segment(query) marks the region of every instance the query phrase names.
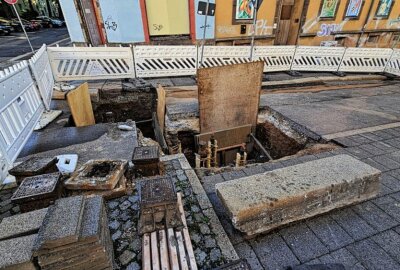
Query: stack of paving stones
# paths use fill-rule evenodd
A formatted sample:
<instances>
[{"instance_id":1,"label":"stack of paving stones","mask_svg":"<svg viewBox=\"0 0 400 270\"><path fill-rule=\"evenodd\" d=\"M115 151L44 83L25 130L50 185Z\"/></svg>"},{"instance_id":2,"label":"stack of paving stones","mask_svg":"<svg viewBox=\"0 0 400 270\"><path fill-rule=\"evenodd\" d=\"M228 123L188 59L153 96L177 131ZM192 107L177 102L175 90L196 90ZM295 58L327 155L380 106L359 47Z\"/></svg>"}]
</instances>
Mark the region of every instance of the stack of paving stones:
<instances>
[{"instance_id":1,"label":"stack of paving stones","mask_svg":"<svg viewBox=\"0 0 400 270\"><path fill-rule=\"evenodd\" d=\"M199 269L212 269L224 265L227 261L222 254L221 249L217 243L215 233L210 225L210 219L206 216L205 211L201 207L195 195L192 191L191 185L185 171L181 167L180 163L178 159L174 159L163 163L165 172L165 176L170 176L174 183L177 192L181 192L183 197L182 199L186 216L187 223L195 256ZM142 261L142 255L141 251L142 243L142 239L139 235L138 230L139 215L140 211L139 206L139 197L138 192L135 188L130 196L125 196L117 199L111 200L107 203L109 224L116 257L116 263L123 269L141 269Z\"/></svg>"},{"instance_id":2,"label":"stack of paving stones","mask_svg":"<svg viewBox=\"0 0 400 270\"><path fill-rule=\"evenodd\" d=\"M7 217L20 213L20 209L18 205L12 202L11 203L11 198L14 193L16 190L16 188L12 188L10 189L6 189L0 190L0 221Z\"/></svg>"},{"instance_id":3,"label":"stack of paving stones","mask_svg":"<svg viewBox=\"0 0 400 270\"><path fill-rule=\"evenodd\" d=\"M101 196L86 197L80 196L75 196L57 200L53 206L50 206L39 231L38 236L33 247L33 255L38 258L38 263L42 269L113 269L113 252L103 200Z\"/></svg>"},{"instance_id":4,"label":"stack of paving stones","mask_svg":"<svg viewBox=\"0 0 400 270\"><path fill-rule=\"evenodd\" d=\"M253 269L285 269L289 266L328 263L343 263L347 269L400 269L400 176L400 128L392 128L334 139L345 148L318 154L251 166L235 171L204 177L201 180L209 198L222 224L237 252L241 258L245 258ZM233 227L224 209L215 192L215 184L276 169L338 154L348 154L382 171L381 189L377 198L352 206L336 210L318 217L295 223L287 227L247 240Z\"/></svg>"}]
</instances>

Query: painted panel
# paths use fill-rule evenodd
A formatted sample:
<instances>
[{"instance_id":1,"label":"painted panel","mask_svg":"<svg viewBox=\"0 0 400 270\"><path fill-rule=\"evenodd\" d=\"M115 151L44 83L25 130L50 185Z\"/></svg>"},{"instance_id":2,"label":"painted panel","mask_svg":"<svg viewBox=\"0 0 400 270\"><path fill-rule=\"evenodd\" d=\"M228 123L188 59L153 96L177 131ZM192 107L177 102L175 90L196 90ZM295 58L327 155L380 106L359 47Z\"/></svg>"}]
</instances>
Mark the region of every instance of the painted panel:
<instances>
[{"instance_id":1,"label":"painted panel","mask_svg":"<svg viewBox=\"0 0 400 270\"><path fill-rule=\"evenodd\" d=\"M104 0L99 0L101 12L103 19L108 41L110 43L123 43L144 42L145 40L142 17L139 0L120 0L116 1Z\"/></svg>"},{"instance_id":2,"label":"painted panel","mask_svg":"<svg viewBox=\"0 0 400 270\"><path fill-rule=\"evenodd\" d=\"M150 36L173 35L181 35L190 33L189 14L189 5L188 0L146 0L146 6Z\"/></svg>"},{"instance_id":3,"label":"painted panel","mask_svg":"<svg viewBox=\"0 0 400 270\"><path fill-rule=\"evenodd\" d=\"M200 1L206 2L206 0L195 0L195 15L196 35L196 39L199 40L203 38L204 26L205 20L205 16L203 15L198 14L198 6ZM206 35L206 39L214 39L215 27L215 13L214 16L208 16L207 19ZM211 3L215 4L215 0L210 0L210 4Z\"/></svg>"},{"instance_id":4,"label":"painted panel","mask_svg":"<svg viewBox=\"0 0 400 270\"><path fill-rule=\"evenodd\" d=\"M60 4L62 9L70 37L72 42L86 42L85 39L80 22L77 10L74 1L68 0L60 0Z\"/></svg>"}]
</instances>

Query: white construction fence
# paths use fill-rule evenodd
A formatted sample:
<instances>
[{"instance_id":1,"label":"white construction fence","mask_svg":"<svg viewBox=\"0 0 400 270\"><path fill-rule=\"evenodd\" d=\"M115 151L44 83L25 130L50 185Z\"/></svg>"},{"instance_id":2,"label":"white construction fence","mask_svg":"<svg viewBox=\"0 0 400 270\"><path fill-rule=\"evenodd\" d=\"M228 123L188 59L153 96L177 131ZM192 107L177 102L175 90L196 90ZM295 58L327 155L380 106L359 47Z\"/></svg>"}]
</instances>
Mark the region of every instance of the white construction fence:
<instances>
[{"instance_id":1,"label":"white construction fence","mask_svg":"<svg viewBox=\"0 0 400 270\"><path fill-rule=\"evenodd\" d=\"M163 77L186 76L196 75L197 69L204 67L213 67L253 61L264 61L264 72L297 71L326 72L385 73L400 77L400 49L322 47L292 46L257 46L252 50L250 46L205 46L203 51L199 46L146 46L124 47L47 47L43 45L29 61L23 61L0 72L0 179L4 178L25 144L44 110L49 110L55 82L79 80L86 80Z\"/></svg>"}]
</instances>

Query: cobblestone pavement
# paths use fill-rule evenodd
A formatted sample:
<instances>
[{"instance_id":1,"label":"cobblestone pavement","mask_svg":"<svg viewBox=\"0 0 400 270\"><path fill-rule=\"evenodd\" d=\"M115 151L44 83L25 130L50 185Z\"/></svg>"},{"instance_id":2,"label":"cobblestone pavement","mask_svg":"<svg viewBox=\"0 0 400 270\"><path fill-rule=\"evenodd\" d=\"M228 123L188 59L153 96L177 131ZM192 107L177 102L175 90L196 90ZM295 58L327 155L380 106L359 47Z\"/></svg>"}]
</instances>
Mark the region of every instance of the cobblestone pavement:
<instances>
[{"instance_id":1,"label":"cobblestone pavement","mask_svg":"<svg viewBox=\"0 0 400 270\"><path fill-rule=\"evenodd\" d=\"M344 148L315 155L305 156L280 162L267 164L246 168L239 171L212 176L202 180L205 189L225 229L239 256L247 259L253 269L284 269L288 266L307 264L328 263L343 263L347 269L400 269L400 128L393 128L336 139ZM294 224L250 240L243 239L240 233L233 228L214 190L215 183L254 174L319 158L343 153L351 155L382 171L382 181L380 195L376 198L356 205L333 211L329 213Z\"/></svg>"},{"instance_id":2,"label":"cobblestone pavement","mask_svg":"<svg viewBox=\"0 0 400 270\"><path fill-rule=\"evenodd\" d=\"M227 263L216 240L216 233L210 225L210 219L204 212L192 190L186 171L182 169L179 161L176 159L164 163L166 174L172 177L177 192L182 192L184 208L196 260L200 269L209 269ZM109 219L109 226L114 247L116 262L121 269L140 269L141 263L141 252L142 240L137 231L139 216L139 198L136 188L132 195L119 198L112 200L107 203L107 211Z\"/></svg>"},{"instance_id":3,"label":"cobblestone pavement","mask_svg":"<svg viewBox=\"0 0 400 270\"><path fill-rule=\"evenodd\" d=\"M10 189L6 189L2 190L0 186L0 221L1 223L2 219L16 214L20 213L20 211L19 206L12 203L11 202L11 198L16 189L17 188Z\"/></svg>"}]
</instances>

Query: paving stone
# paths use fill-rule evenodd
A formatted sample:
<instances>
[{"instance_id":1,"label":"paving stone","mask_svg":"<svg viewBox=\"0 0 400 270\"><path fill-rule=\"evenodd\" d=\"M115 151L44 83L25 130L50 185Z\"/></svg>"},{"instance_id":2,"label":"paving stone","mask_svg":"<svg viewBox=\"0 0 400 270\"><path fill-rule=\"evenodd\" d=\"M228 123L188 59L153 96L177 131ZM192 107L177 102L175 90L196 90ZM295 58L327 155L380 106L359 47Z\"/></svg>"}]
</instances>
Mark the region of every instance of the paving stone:
<instances>
[{"instance_id":1,"label":"paving stone","mask_svg":"<svg viewBox=\"0 0 400 270\"><path fill-rule=\"evenodd\" d=\"M111 209L114 209L120 204L116 201L112 201L108 203L108 207Z\"/></svg>"},{"instance_id":2,"label":"paving stone","mask_svg":"<svg viewBox=\"0 0 400 270\"><path fill-rule=\"evenodd\" d=\"M283 168L283 167L282 163L278 162L268 162L270 163L265 163L262 165L263 169L267 172L267 171L271 171L276 169Z\"/></svg>"},{"instance_id":3,"label":"paving stone","mask_svg":"<svg viewBox=\"0 0 400 270\"><path fill-rule=\"evenodd\" d=\"M274 171L216 184L217 194L226 209L234 227L245 234L250 235L269 231L285 224L329 211L335 208L356 203L377 196L379 189L380 172L374 168L358 160L347 155L335 156L308 162L293 166L275 170Z\"/></svg>"},{"instance_id":4,"label":"paving stone","mask_svg":"<svg viewBox=\"0 0 400 270\"><path fill-rule=\"evenodd\" d=\"M194 250L194 254L196 259L196 261L198 265L202 265L204 264L207 257L207 254L203 251L198 248Z\"/></svg>"},{"instance_id":5,"label":"paving stone","mask_svg":"<svg viewBox=\"0 0 400 270\"><path fill-rule=\"evenodd\" d=\"M213 262L218 262L221 258L222 255L221 252L218 248L215 248L211 250L210 255L210 260Z\"/></svg>"},{"instance_id":6,"label":"paving stone","mask_svg":"<svg viewBox=\"0 0 400 270\"><path fill-rule=\"evenodd\" d=\"M57 200L53 206L50 206L43 222L43 226L39 230L37 241L35 244L35 250L39 250L41 248L48 248L60 246L75 242L78 240L83 212L84 206L84 196L74 196Z\"/></svg>"},{"instance_id":7,"label":"paving stone","mask_svg":"<svg viewBox=\"0 0 400 270\"><path fill-rule=\"evenodd\" d=\"M101 232L101 227L103 212L103 198L100 196L92 196L94 197L89 197L85 199L85 203L83 212L83 216L81 226L80 237L82 238L95 237L97 240L100 236Z\"/></svg>"},{"instance_id":8,"label":"paving stone","mask_svg":"<svg viewBox=\"0 0 400 270\"><path fill-rule=\"evenodd\" d=\"M400 191L400 181L391 175L390 172L387 172L382 174L382 181L381 179L382 184L389 188L392 191L390 192L395 192Z\"/></svg>"},{"instance_id":9,"label":"paving stone","mask_svg":"<svg viewBox=\"0 0 400 270\"><path fill-rule=\"evenodd\" d=\"M366 137L364 137L360 135L351 135L353 136L349 136L348 138L358 143L359 144L368 144L374 142L374 141Z\"/></svg>"},{"instance_id":10,"label":"paving stone","mask_svg":"<svg viewBox=\"0 0 400 270\"><path fill-rule=\"evenodd\" d=\"M119 208L123 211L127 209L131 206L131 202L128 200L124 201L121 205L120 203Z\"/></svg>"},{"instance_id":11,"label":"paving stone","mask_svg":"<svg viewBox=\"0 0 400 270\"><path fill-rule=\"evenodd\" d=\"M369 144L369 145L373 146L382 150L386 153L389 153L394 151L398 151L398 149L384 142L377 142Z\"/></svg>"},{"instance_id":12,"label":"paving stone","mask_svg":"<svg viewBox=\"0 0 400 270\"><path fill-rule=\"evenodd\" d=\"M352 210L351 208L342 209L332 212L329 216L333 218L353 239L358 240L366 238L376 233L376 230L372 227Z\"/></svg>"},{"instance_id":13,"label":"paving stone","mask_svg":"<svg viewBox=\"0 0 400 270\"><path fill-rule=\"evenodd\" d=\"M120 227L120 223L116 220L115 220L110 223L109 224L109 228L114 229L112 230L116 230Z\"/></svg>"},{"instance_id":14,"label":"paving stone","mask_svg":"<svg viewBox=\"0 0 400 270\"><path fill-rule=\"evenodd\" d=\"M203 184L204 189L207 194L214 193L215 193L215 185L218 183L224 182L225 181L221 174L216 174L216 175L204 177L203 178L201 181Z\"/></svg>"},{"instance_id":15,"label":"paving stone","mask_svg":"<svg viewBox=\"0 0 400 270\"><path fill-rule=\"evenodd\" d=\"M397 225L398 223L395 219L391 217L380 209L375 205L371 202L365 202L360 204L359 204L352 207L353 210L362 218L378 231L383 231L391 228Z\"/></svg>"},{"instance_id":16,"label":"paving stone","mask_svg":"<svg viewBox=\"0 0 400 270\"><path fill-rule=\"evenodd\" d=\"M303 263L323 255L328 253L329 251L327 248L316 236L306 225L307 224L301 223L303 224L296 224L290 227L281 230L280 233L287 243L291 248L296 256Z\"/></svg>"},{"instance_id":17,"label":"paving stone","mask_svg":"<svg viewBox=\"0 0 400 270\"><path fill-rule=\"evenodd\" d=\"M11 238L15 238L19 236L23 236L29 234L37 233L43 222L43 220L47 212L47 208L42 209L34 211L8 217L3 219L0 224L0 240Z\"/></svg>"},{"instance_id":18,"label":"paving stone","mask_svg":"<svg viewBox=\"0 0 400 270\"><path fill-rule=\"evenodd\" d=\"M378 194L378 198L380 196L384 196L392 193L394 192L389 188L386 186L381 182L380 185L380 190Z\"/></svg>"},{"instance_id":19,"label":"paving stone","mask_svg":"<svg viewBox=\"0 0 400 270\"><path fill-rule=\"evenodd\" d=\"M400 163L396 162L392 159L386 155L382 155L380 156L372 157L371 159L379 163L390 170L399 169L400 167Z\"/></svg>"},{"instance_id":20,"label":"paving stone","mask_svg":"<svg viewBox=\"0 0 400 270\"><path fill-rule=\"evenodd\" d=\"M204 235L209 234L211 233L210 229L207 224L199 224L199 228L201 233Z\"/></svg>"},{"instance_id":21,"label":"paving stone","mask_svg":"<svg viewBox=\"0 0 400 270\"><path fill-rule=\"evenodd\" d=\"M208 248L215 248L217 246L216 243L215 238L214 240L211 236L207 235L205 237L205 247Z\"/></svg>"},{"instance_id":22,"label":"paving stone","mask_svg":"<svg viewBox=\"0 0 400 270\"><path fill-rule=\"evenodd\" d=\"M369 165L383 172L389 171L389 169L381 164L370 158L366 158L368 159L363 159L363 163L364 162Z\"/></svg>"},{"instance_id":23,"label":"paving stone","mask_svg":"<svg viewBox=\"0 0 400 270\"><path fill-rule=\"evenodd\" d=\"M395 192L397 193L390 194L390 196L399 202L400 202L400 192Z\"/></svg>"},{"instance_id":24,"label":"paving stone","mask_svg":"<svg viewBox=\"0 0 400 270\"><path fill-rule=\"evenodd\" d=\"M131 203L135 204L139 202L139 196L137 195L132 195L128 197L128 199Z\"/></svg>"},{"instance_id":25,"label":"paving stone","mask_svg":"<svg viewBox=\"0 0 400 270\"><path fill-rule=\"evenodd\" d=\"M396 148L400 148L400 138L394 138L387 140L383 141L383 142L392 146Z\"/></svg>"},{"instance_id":26,"label":"paving stone","mask_svg":"<svg viewBox=\"0 0 400 270\"><path fill-rule=\"evenodd\" d=\"M346 148L346 151L358 158L361 159L368 158L372 155L371 154L358 146L359 147L354 147Z\"/></svg>"},{"instance_id":27,"label":"paving stone","mask_svg":"<svg viewBox=\"0 0 400 270\"><path fill-rule=\"evenodd\" d=\"M112 236L112 240L115 241L119 239L121 237L122 233L122 232L118 230L118 231L115 232Z\"/></svg>"},{"instance_id":28,"label":"paving stone","mask_svg":"<svg viewBox=\"0 0 400 270\"><path fill-rule=\"evenodd\" d=\"M261 264L267 269L284 269L289 266L297 265L300 263L292 251L285 242L282 237L277 234L271 234L262 236L250 241L250 243ZM258 269L257 267L253 269Z\"/></svg>"},{"instance_id":29,"label":"paving stone","mask_svg":"<svg viewBox=\"0 0 400 270\"><path fill-rule=\"evenodd\" d=\"M255 165L257 166L252 166L244 168L241 170L248 176L249 176L265 172L265 169L260 165Z\"/></svg>"},{"instance_id":30,"label":"paving stone","mask_svg":"<svg viewBox=\"0 0 400 270\"><path fill-rule=\"evenodd\" d=\"M349 245L347 248L363 265L368 266L368 269L400 269L400 265L393 259L381 248L374 242L369 239L368 239Z\"/></svg>"},{"instance_id":31,"label":"paving stone","mask_svg":"<svg viewBox=\"0 0 400 270\"><path fill-rule=\"evenodd\" d=\"M0 269L8 269L9 266L11 270L12 269L36 269L31 261L32 254L32 250L37 234L30 235L6 240L0 242Z\"/></svg>"},{"instance_id":32,"label":"paving stone","mask_svg":"<svg viewBox=\"0 0 400 270\"><path fill-rule=\"evenodd\" d=\"M352 140L350 137L342 137L340 138L335 138L333 141L342 145L346 147L354 147L360 145L361 143L357 141Z\"/></svg>"},{"instance_id":33,"label":"paving stone","mask_svg":"<svg viewBox=\"0 0 400 270\"><path fill-rule=\"evenodd\" d=\"M226 180L224 181L229 181L235 179L241 178L246 176L246 174L241 170L234 170L236 171L226 172L221 174L221 176Z\"/></svg>"},{"instance_id":34,"label":"paving stone","mask_svg":"<svg viewBox=\"0 0 400 270\"><path fill-rule=\"evenodd\" d=\"M400 134L398 130L393 128L389 128L391 129L385 129L385 132L393 136L394 137L400 137Z\"/></svg>"},{"instance_id":35,"label":"paving stone","mask_svg":"<svg viewBox=\"0 0 400 270\"><path fill-rule=\"evenodd\" d=\"M385 140L393 138L393 135L388 133L384 130L378 130L380 131L375 131L371 133L383 139L384 140Z\"/></svg>"},{"instance_id":36,"label":"paving stone","mask_svg":"<svg viewBox=\"0 0 400 270\"><path fill-rule=\"evenodd\" d=\"M370 154L365 157L362 158L367 158L378 155L386 154L387 152L385 150L372 145L373 144L364 144L364 145L357 146L368 154L368 153Z\"/></svg>"},{"instance_id":37,"label":"paving stone","mask_svg":"<svg viewBox=\"0 0 400 270\"><path fill-rule=\"evenodd\" d=\"M242 242L234 246L237 252L241 259L246 259L247 263L250 265L251 269L263 269L263 267L260 262L251 246L246 242Z\"/></svg>"},{"instance_id":38,"label":"paving stone","mask_svg":"<svg viewBox=\"0 0 400 270\"><path fill-rule=\"evenodd\" d=\"M329 250L336 250L345 246L353 242L353 240L334 220L329 217L325 215L325 216L318 217L307 221L307 224L311 229L323 243L327 246Z\"/></svg>"},{"instance_id":39,"label":"paving stone","mask_svg":"<svg viewBox=\"0 0 400 270\"><path fill-rule=\"evenodd\" d=\"M360 134L360 136L364 137L372 141L379 141L383 140L383 138L373 133L369 133L371 132L367 133Z\"/></svg>"},{"instance_id":40,"label":"paving stone","mask_svg":"<svg viewBox=\"0 0 400 270\"><path fill-rule=\"evenodd\" d=\"M132 263L131 263L128 265L126 269L129 270L140 270L141 268L141 267L138 263L134 262Z\"/></svg>"},{"instance_id":41,"label":"paving stone","mask_svg":"<svg viewBox=\"0 0 400 270\"><path fill-rule=\"evenodd\" d=\"M388 230L372 237L371 239L376 243L390 255L399 262L400 262L400 235L394 231L392 230Z\"/></svg>"},{"instance_id":42,"label":"paving stone","mask_svg":"<svg viewBox=\"0 0 400 270\"><path fill-rule=\"evenodd\" d=\"M387 214L394 218L399 222L400 222L400 202L399 202L391 197L389 196L385 196L373 200L374 205L375 204Z\"/></svg>"},{"instance_id":43,"label":"paving stone","mask_svg":"<svg viewBox=\"0 0 400 270\"><path fill-rule=\"evenodd\" d=\"M347 268L352 269L353 266L359 263L357 259L345 248L329 253L329 257L324 257L327 255L320 257L321 262L326 263L339 263L344 264L347 270Z\"/></svg>"},{"instance_id":44,"label":"paving stone","mask_svg":"<svg viewBox=\"0 0 400 270\"><path fill-rule=\"evenodd\" d=\"M119 259L120 263L124 266L128 265L136 256L136 254L129 250L125 250L119 257Z\"/></svg>"}]
</instances>

